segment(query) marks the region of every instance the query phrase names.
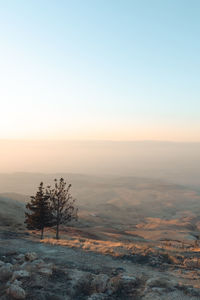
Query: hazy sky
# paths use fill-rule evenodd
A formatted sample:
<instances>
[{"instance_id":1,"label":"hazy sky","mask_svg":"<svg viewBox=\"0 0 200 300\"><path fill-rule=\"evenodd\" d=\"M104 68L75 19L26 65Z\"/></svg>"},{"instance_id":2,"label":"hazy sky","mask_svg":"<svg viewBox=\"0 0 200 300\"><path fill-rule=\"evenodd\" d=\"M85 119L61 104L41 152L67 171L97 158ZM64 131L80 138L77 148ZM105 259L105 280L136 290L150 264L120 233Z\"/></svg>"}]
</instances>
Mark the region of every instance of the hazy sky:
<instances>
[{"instance_id":1,"label":"hazy sky","mask_svg":"<svg viewBox=\"0 0 200 300\"><path fill-rule=\"evenodd\" d=\"M200 141L200 16L200 0L129 0L29 0L0 0L0 113L0 138L101 139L124 140L147 139L155 140Z\"/></svg>"}]
</instances>

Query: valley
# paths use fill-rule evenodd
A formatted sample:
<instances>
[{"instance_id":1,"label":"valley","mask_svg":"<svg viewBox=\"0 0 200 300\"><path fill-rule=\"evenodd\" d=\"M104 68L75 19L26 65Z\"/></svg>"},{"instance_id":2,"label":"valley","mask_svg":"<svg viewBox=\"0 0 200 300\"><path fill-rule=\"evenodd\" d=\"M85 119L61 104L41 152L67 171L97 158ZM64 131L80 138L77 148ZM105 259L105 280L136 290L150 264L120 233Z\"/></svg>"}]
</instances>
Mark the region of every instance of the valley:
<instances>
[{"instance_id":1,"label":"valley","mask_svg":"<svg viewBox=\"0 0 200 300\"><path fill-rule=\"evenodd\" d=\"M92 291L89 291L79 299L164 299L179 299L175 297L183 297L180 299L200 299L199 287L200 251L199 239L200 235L200 193L193 188L153 179L130 177L96 177L80 175L62 174L71 179L73 194L77 200L79 211L79 218L77 222L73 221L67 226L61 225L60 240L55 240L55 229L45 229L45 239L40 241L40 233L34 230L29 231L25 228L24 221L25 204L33 193L33 187L38 185L41 180L49 184L57 174L46 175L42 174L26 174L25 180L18 185L17 193L9 189L9 180L7 184L7 189L0 196L0 255L12 257L17 254L34 251L43 258L55 263L60 273L63 265L75 272L89 272L89 274L104 274L111 279L113 270L122 270L117 272L118 279L122 276L135 276L140 283L135 290L135 298L133 298L133 290L128 291L125 298L121 298L119 291L109 295L106 291L92 298ZM157 287L147 287L149 278L157 278ZM163 278L168 280L164 288L162 282ZM62 299L78 299L72 296ZM171 282L172 278L176 284ZM45 297L45 290L42 296Z\"/></svg>"}]
</instances>

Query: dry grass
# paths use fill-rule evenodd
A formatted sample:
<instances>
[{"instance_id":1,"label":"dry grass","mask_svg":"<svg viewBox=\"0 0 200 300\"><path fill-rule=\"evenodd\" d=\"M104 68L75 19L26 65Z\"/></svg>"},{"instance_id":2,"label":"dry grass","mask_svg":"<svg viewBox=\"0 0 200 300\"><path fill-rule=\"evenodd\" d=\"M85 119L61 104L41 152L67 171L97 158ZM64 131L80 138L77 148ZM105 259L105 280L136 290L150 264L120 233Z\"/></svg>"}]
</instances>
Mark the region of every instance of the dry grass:
<instances>
[{"instance_id":1,"label":"dry grass","mask_svg":"<svg viewBox=\"0 0 200 300\"><path fill-rule=\"evenodd\" d=\"M58 245L65 246L72 248L80 248L86 251L91 251L103 254L107 254L111 255L116 256L128 255L133 254L141 250L141 246L131 243L112 242L110 241L102 241L90 239L74 239L66 240L60 239L62 240L58 240L51 238L47 238L43 240L40 242L47 243L54 245Z\"/></svg>"}]
</instances>

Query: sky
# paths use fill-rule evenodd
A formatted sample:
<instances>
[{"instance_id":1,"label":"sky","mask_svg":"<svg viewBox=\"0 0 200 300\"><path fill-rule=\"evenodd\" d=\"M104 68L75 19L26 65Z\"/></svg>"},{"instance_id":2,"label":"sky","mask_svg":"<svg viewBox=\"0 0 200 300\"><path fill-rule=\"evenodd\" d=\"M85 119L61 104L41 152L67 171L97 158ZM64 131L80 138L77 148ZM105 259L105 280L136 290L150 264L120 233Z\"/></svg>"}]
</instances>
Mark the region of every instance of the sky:
<instances>
[{"instance_id":1,"label":"sky","mask_svg":"<svg viewBox=\"0 0 200 300\"><path fill-rule=\"evenodd\" d=\"M18 139L105 140L137 140L200 141L200 38L199 0L96 0L41 0L0 0L0 139Z\"/></svg>"}]
</instances>

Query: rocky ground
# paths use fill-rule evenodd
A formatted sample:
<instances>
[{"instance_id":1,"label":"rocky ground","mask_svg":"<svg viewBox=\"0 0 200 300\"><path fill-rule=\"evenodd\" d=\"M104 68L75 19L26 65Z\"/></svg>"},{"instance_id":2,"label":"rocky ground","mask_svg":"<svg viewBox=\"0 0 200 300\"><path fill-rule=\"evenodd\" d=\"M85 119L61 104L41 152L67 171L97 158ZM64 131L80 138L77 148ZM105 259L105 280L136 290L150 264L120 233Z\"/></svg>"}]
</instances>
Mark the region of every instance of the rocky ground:
<instances>
[{"instance_id":1,"label":"rocky ground","mask_svg":"<svg viewBox=\"0 0 200 300\"><path fill-rule=\"evenodd\" d=\"M70 248L66 246L45 244L31 238L23 233L19 234L9 231L0 233L0 300L17 299L58 300L84 299L91 300L125 299L160 300L166 299L183 300L195 300L200 299L200 287L199 282L200 274L198 258L195 264L178 264L164 259L152 254L151 259L139 259L139 255L114 257L111 255L106 255L76 248Z\"/></svg>"}]
</instances>

